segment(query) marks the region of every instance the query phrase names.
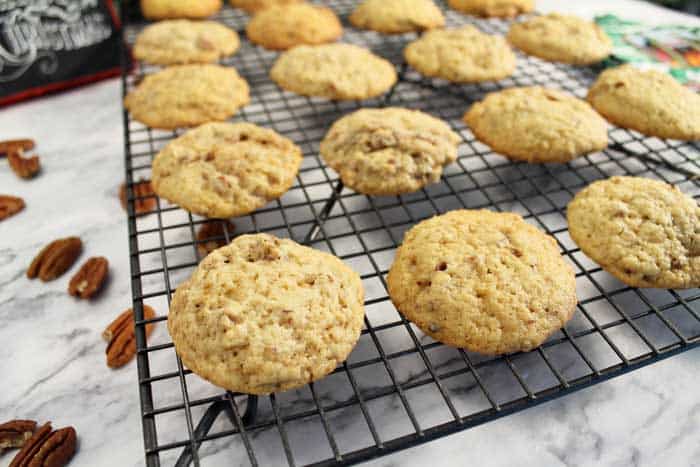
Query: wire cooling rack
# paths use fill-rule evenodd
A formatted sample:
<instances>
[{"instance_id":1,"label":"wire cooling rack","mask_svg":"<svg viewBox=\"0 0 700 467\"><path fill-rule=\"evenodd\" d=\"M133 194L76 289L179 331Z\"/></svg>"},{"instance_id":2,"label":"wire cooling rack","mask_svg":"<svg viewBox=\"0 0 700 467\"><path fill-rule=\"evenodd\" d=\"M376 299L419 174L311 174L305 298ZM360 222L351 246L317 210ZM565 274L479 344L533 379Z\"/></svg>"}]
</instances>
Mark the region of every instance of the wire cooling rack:
<instances>
[{"instance_id":1,"label":"wire cooling rack","mask_svg":"<svg viewBox=\"0 0 700 467\"><path fill-rule=\"evenodd\" d=\"M156 211L143 217L134 215L133 193L129 190L128 220L133 299L137 322L138 378L147 465L344 465L370 459L489 421L616 376L697 346L700 342L700 290L633 289L617 281L579 251L568 235L564 208L576 192L595 180L623 174L656 178L672 183L696 198L700 195L698 149L694 144L648 138L634 132L612 128L610 149L565 164L533 165L511 162L478 142L459 119L470 104L491 91L513 86L540 84L583 96L596 74L595 69L566 67L519 55L516 76L497 83L461 86L422 77L402 63L401 49L416 35L384 36L347 27L347 15L356 2L337 0L328 2L341 16L346 26L344 40L366 46L395 63L401 79L390 94L363 102L334 102L282 92L267 76L276 54L248 44L242 32L248 16L226 7L217 18L242 33L242 50L222 63L235 67L251 84L251 103L234 118L268 126L294 140L306 154L296 183L286 195L249 216L234 219L235 233L224 228L224 240L246 232L267 232L334 253L360 273L366 290L366 321L358 345L344 364L328 377L300 389L259 398L224 392L189 372L178 359L163 324L146 343L142 307L147 303L162 314L151 322L165 321L170 297L179 283L190 275L198 262L196 231L206 221L158 198ZM393 307L386 293L385 276L404 232L422 219L457 208L484 208L516 212L557 239L563 255L575 267L579 305L574 319L534 352L487 358L435 342L404 319ZM318 155L319 141L335 119L362 106L390 105L420 109L448 121L464 140L457 162L446 168L442 181L410 195L370 198L342 187L335 172L324 166ZM159 149L183 131L157 131L144 127L124 112L127 187L150 176L150 163ZM446 10L449 25L473 23L486 32L505 33L509 23L499 20L477 20ZM142 76L156 69L141 64L132 73L124 66L123 87L126 93ZM125 37L130 44L143 23L127 22Z\"/></svg>"}]
</instances>

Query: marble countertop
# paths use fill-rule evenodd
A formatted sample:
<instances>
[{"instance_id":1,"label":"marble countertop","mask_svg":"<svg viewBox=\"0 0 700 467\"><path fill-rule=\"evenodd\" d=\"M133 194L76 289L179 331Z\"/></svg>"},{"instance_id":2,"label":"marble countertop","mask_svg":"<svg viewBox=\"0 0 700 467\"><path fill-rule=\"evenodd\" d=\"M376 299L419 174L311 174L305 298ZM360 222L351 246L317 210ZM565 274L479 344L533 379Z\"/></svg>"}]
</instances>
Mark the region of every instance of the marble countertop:
<instances>
[{"instance_id":1,"label":"marble countertop","mask_svg":"<svg viewBox=\"0 0 700 467\"><path fill-rule=\"evenodd\" d=\"M26 136L35 138L43 169L39 177L30 181L19 181L5 164L0 164L0 192L24 197L28 206L23 212L0 225L0 372L2 376L1 419L24 418L53 422L56 427L74 425L79 435L79 451L70 466L138 466L144 463L136 368L134 362L117 371L106 368L101 330L120 312L131 306L126 219L118 199L118 189L123 180L123 143L119 81L109 81L0 110L0 140ZM696 394L700 377L700 350L694 350L547 404L433 442L370 462L375 466L534 465L609 465L700 465L700 400ZM101 254L110 260L110 282L97 299L89 302L72 299L65 291L69 275L50 283L27 280L24 274L31 259L48 240L71 235L80 236L84 242L83 259ZM654 21L696 21L631 1L560 2L542 0L540 9L571 10L583 15L610 11ZM0 466L7 466L12 458L12 454L0 457ZM155 332L166 333L164 325Z\"/></svg>"}]
</instances>

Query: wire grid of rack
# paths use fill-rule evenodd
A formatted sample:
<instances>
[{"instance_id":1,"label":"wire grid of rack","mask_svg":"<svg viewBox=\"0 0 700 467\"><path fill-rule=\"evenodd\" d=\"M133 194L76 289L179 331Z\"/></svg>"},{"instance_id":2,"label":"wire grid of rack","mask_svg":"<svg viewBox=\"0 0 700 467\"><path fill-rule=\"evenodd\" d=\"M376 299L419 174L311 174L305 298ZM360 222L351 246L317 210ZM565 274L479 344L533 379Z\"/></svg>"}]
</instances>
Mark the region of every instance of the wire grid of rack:
<instances>
[{"instance_id":1,"label":"wire grid of rack","mask_svg":"<svg viewBox=\"0 0 700 467\"><path fill-rule=\"evenodd\" d=\"M558 88L583 97L597 70L556 65L519 54L517 74L501 82L459 86L422 77L404 65L401 50L415 35L384 36L347 27L344 40L366 46L395 63L401 77L394 90L382 98L359 102L334 102L282 92L267 76L276 54L248 44L243 35L246 15L226 7L216 18L242 33L242 50L222 63L235 67L251 84L251 103L234 118L268 126L294 140L306 154L296 183L282 198L248 216L234 219L235 233L224 228L225 240L247 232L269 232L336 254L361 274L366 291L366 326L350 358L328 377L300 389L261 398L224 392L184 369L163 326L146 343L142 307L148 303L162 314L151 322L165 321L168 302L177 285L198 265L196 230L206 221L158 198L155 212L145 216L134 215L133 193L128 189L129 239L137 345L138 379L147 465L339 465L359 462L471 427L541 403L700 345L700 290L637 290L619 282L580 252L567 233L565 206L575 193L594 180L625 174L662 179L696 197L700 196L698 147L694 144L648 138L631 131L611 129L611 148L565 164L533 165L511 162L478 142L460 120L465 109L487 92L513 86L536 84ZM575 267L580 304L573 320L533 352L488 358L442 345L422 333L398 313L387 296L384 279L404 232L422 219L457 208L484 208L517 212L558 240L563 256ZM442 181L413 194L388 197L368 197L343 188L334 172L323 165L318 154L319 141L335 119L360 107L391 105L420 109L448 121L464 138L457 162L446 168ZM150 176L150 162L160 148L183 131L157 131L144 127L124 112L127 187ZM501 20L478 20L447 11L448 25L472 23L488 33L504 33L509 23ZM156 70L142 64L130 73L125 65L122 85L127 93L143 75ZM355 2L348 0L327 1L345 21ZM143 23L126 24L125 37L130 44Z\"/></svg>"}]
</instances>

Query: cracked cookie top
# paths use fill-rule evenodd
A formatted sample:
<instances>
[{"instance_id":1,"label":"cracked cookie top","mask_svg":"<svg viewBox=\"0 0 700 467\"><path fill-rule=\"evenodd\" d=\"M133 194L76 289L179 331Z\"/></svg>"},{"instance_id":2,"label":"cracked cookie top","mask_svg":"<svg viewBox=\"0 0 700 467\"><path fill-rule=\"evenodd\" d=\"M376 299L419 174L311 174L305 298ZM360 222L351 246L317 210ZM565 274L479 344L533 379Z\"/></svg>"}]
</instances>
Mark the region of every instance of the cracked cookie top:
<instances>
[{"instance_id":1,"label":"cracked cookie top","mask_svg":"<svg viewBox=\"0 0 700 467\"><path fill-rule=\"evenodd\" d=\"M298 172L302 158L301 150L291 141L271 130L247 123L209 123L191 130L169 143L155 158L152 168L152 183L154 191L160 196L196 214L214 218L226 218L248 214L284 194L292 185Z\"/></svg>"},{"instance_id":2,"label":"cracked cookie top","mask_svg":"<svg viewBox=\"0 0 700 467\"><path fill-rule=\"evenodd\" d=\"M177 352L189 369L214 384L232 391L254 394L264 394L296 388L324 377L346 359L359 338L364 319L363 288L359 275L333 255L265 234L239 236L228 245L213 251L204 259L188 281L178 287L173 297L168 318L168 328Z\"/></svg>"},{"instance_id":3,"label":"cracked cookie top","mask_svg":"<svg viewBox=\"0 0 700 467\"><path fill-rule=\"evenodd\" d=\"M410 43L404 50L404 55L407 61L411 66L424 75L431 77L440 77L456 83L465 83L504 79L514 73L516 66L516 56L503 37L483 33L473 26L468 25L453 29L439 29L426 32L418 39Z\"/></svg>"},{"instance_id":4,"label":"cracked cookie top","mask_svg":"<svg viewBox=\"0 0 700 467\"><path fill-rule=\"evenodd\" d=\"M545 234L514 213L497 213L485 210L457 210L419 223L406 233L387 277L388 290L392 301L401 313L433 338L446 344L486 354L499 354L530 350L538 346L552 333L563 326L573 315L577 303L574 271L561 255L555 239Z\"/></svg>"},{"instance_id":5,"label":"cracked cookie top","mask_svg":"<svg viewBox=\"0 0 700 467\"><path fill-rule=\"evenodd\" d=\"M431 183L438 181L445 165L455 161L461 138L443 121L419 111L402 108L365 108L352 113L335 122L322 141L320 147L321 155L326 163L337 172L345 185L359 192L372 195L389 195L413 192Z\"/></svg>"},{"instance_id":6,"label":"cracked cookie top","mask_svg":"<svg viewBox=\"0 0 700 467\"><path fill-rule=\"evenodd\" d=\"M349 18L350 23L357 28L367 29L389 34L394 34L432 29L443 26L445 21L442 11L438 8L432 0L364 0L352 13Z\"/></svg>"},{"instance_id":7,"label":"cracked cookie top","mask_svg":"<svg viewBox=\"0 0 700 467\"><path fill-rule=\"evenodd\" d=\"M606 180L595 182L577 194L568 207L567 213L570 235L586 255L601 265L601 267L628 285L639 287L688 288L700 286L700 208L694 199L684 194L677 188L660 181L637 177L616 176Z\"/></svg>"}]
</instances>

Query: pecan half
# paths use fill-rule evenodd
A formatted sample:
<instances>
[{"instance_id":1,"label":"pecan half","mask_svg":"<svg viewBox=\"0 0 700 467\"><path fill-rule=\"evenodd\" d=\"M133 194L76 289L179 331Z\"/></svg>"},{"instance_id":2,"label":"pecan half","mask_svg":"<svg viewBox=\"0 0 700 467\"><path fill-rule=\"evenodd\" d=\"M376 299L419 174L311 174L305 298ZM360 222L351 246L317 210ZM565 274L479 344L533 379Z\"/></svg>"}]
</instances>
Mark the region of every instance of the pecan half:
<instances>
[{"instance_id":1,"label":"pecan half","mask_svg":"<svg viewBox=\"0 0 700 467\"><path fill-rule=\"evenodd\" d=\"M51 423L46 423L31 437L10 464L10 467L62 467L66 465L75 453L77 441L77 436L74 427L68 427L51 432Z\"/></svg>"},{"instance_id":2,"label":"pecan half","mask_svg":"<svg viewBox=\"0 0 700 467\"><path fill-rule=\"evenodd\" d=\"M134 195L134 209L136 215L141 215L149 213L155 209L156 205L155 194L152 188L151 182L146 180L140 180L131 187ZM127 199L126 184L121 185L119 195L122 207L126 210L128 206Z\"/></svg>"},{"instance_id":3,"label":"pecan half","mask_svg":"<svg viewBox=\"0 0 700 467\"><path fill-rule=\"evenodd\" d=\"M36 154L30 157L24 157L22 148L17 150L8 152L7 155L8 161L11 168L15 173L18 176L26 179L34 177L40 170L40 163L39 158Z\"/></svg>"},{"instance_id":4,"label":"pecan half","mask_svg":"<svg viewBox=\"0 0 700 467\"><path fill-rule=\"evenodd\" d=\"M95 295L100 289L106 280L108 273L108 260L103 257L92 257L87 260L73 277L69 283L68 292L71 295L83 299L88 299Z\"/></svg>"},{"instance_id":5,"label":"pecan half","mask_svg":"<svg viewBox=\"0 0 700 467\"><path fill-rule=\"evenodd\" d=\"M227 245L225 233L228 232L229 238L231 240L235 227L231 222L220 220L211 220L201 225L196 237L198 251L201 257L204 257L216 249Z\"/></svg>"},{"instance_id":6,"label":"pecan half","mask_svg":"<svg viewBox=\"0 0 700 467\"><path fill-rule=\"evenodd\" d=\"M15 152L19 150L26 151L33 149L35 145L34 141L30 139L18 139L12 140L0 141L0 156L4 156L11 152Z\"/></svg>"},{"instance_id":7,"label":"pecan half","mask_svg":"<svg viewBox=\"0 0 700 467\"><path fill-rule=\"evenodd\" d=\"M102 335L104 339L109 342L106 349L107 365L111 368L118 368L129 362L136 355L135 324L133 314L133 309L128 309L118 316L105 330ZM149 320L155 318L155 311L149 306L144 304L143 309L144 319ZM147 337L153 332L154 322L146 325L145 331Z\"/></svg>"},{"instance_id":8,"label":"pecan half","mask_svg":"<svg viewBox=\"0 0 700 467\"><path fill-rule=\"evenodd\" d=\"M4 449L21 448L25 443L33 434L37 424L35 421L27 420L13 420L0 424L0 454Z\"/></svg>"},{"instance_id":9,"label":"pecan half","mask_svg":"<svg viewBox=\"0 0 700 467\"><path fill-rule=\"evenodd\" d=\"M32 262L27 271L27 277L31 279L38 277L45 282L53 280L60 276L70 268L79 256L82 250L82 241L76 237L69 237L54 241L41 250Z\"/></svg>"},{"instance_id":10,"label":"pecan half","mask_svg":"<svg viewBox=\"0 0 700 467\"><path fill-rule=\"evenodd\" d=\"M6 195L0 195L0 220L3 220L19 212L24 209L25 205L24 201L22 198Z\"/></svg>"}]
</instances>

